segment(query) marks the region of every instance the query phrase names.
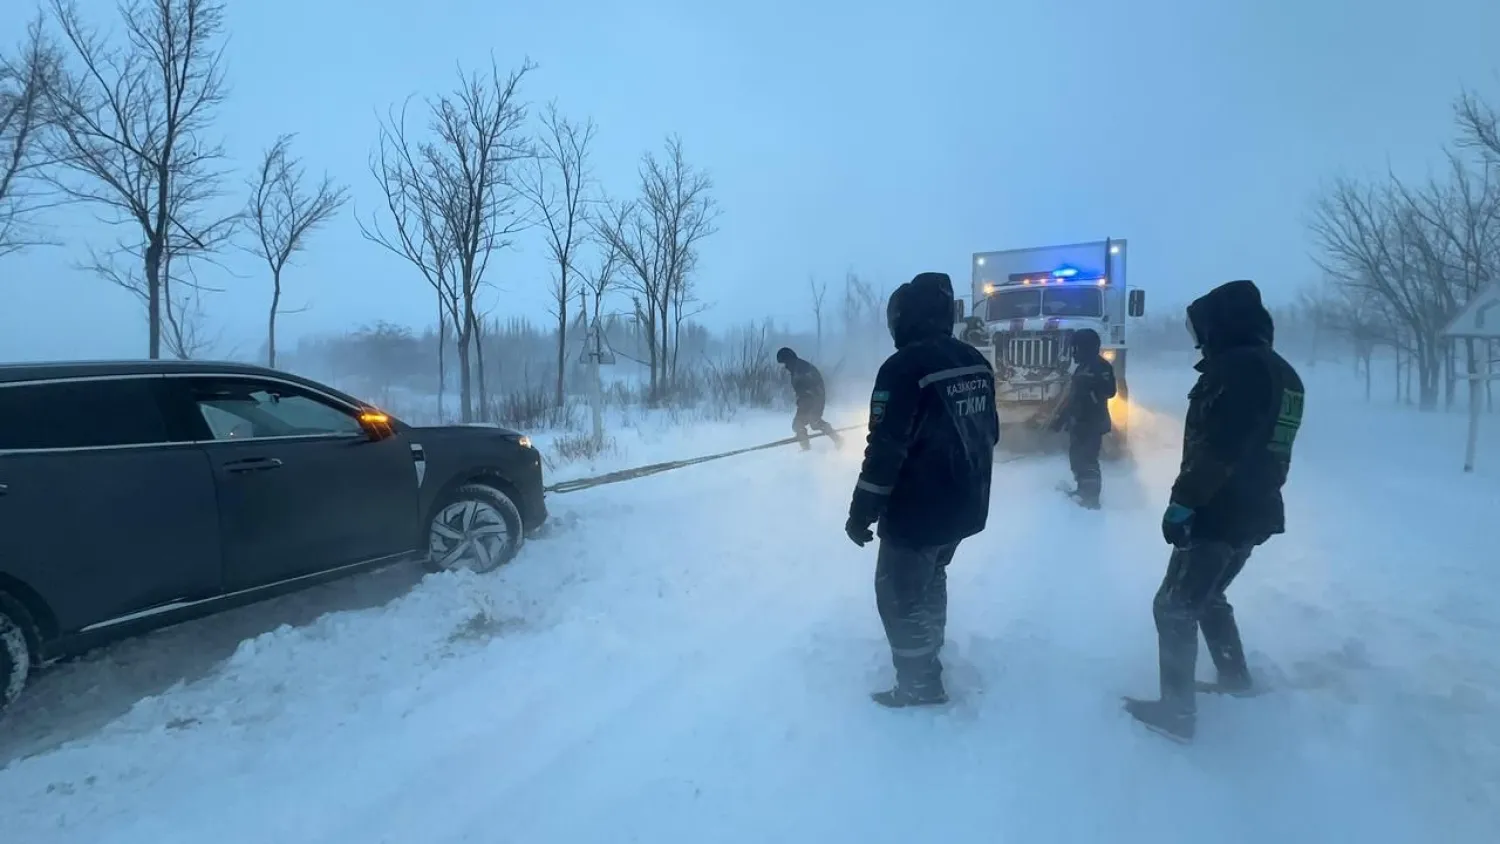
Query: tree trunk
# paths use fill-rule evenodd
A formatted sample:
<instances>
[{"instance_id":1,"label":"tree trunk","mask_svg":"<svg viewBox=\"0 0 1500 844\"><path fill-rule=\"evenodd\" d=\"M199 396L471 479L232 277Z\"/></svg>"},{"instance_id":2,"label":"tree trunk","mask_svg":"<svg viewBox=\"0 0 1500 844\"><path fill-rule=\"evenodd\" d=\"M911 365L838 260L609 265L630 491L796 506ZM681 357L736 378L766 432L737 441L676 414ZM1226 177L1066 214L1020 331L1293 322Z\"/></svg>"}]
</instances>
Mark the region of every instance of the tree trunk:
<instances>
[{"instance_id":1,"label":"tree trunk","mask_svg":"<svg viewBox=\"0 0 1500 844\"><path fill-rule=\"evenodd\" d=\"M1494 373L1494 364L1497 352L1496 345L1493 341L1486 341L1486 359L1485 374L1492 377ZM1487 412L1494 413L1494 402L1493 389L1494 379L1491 377L1486 380L1485 386L1486 390Z\"/></svg>"},{"instance_id":2,"label":"tree trunk","mask_svg":"<svg viewBox=\"0 0 1500 844\"><path fill-rule=\"evenodd\" d=\"M669 395L674 386L668 370L671 349L669 340L670 323L669 318L670 304L669 293L665 293L659 309L658 320L659 335L658 340L661 350L661 365L662 373L661 380L662 394L661 398L665 400Z\"/></svg>"},{"instance_id":3,"label":"tree trunk","mask_svg":"<svg viewBox=\"0 0 1500 844\"><path fill-rule=\"evenodd\" d=\"M1440 342L1429 336L1419 340L1417 365L1418 369L1419 408L1423 411L1432 411L1437 409L1440 399L1441 380L1443 357Z\"/></svg>"},{"instance_id":4,"label":"tree trunk","mask_svg":"<svg viewBox=\"0 0 1500 844\"><path fill-rule=\"evenodd\" d=\"M1394 367L1395 403L1399 405L1402 399L1402 387L1403 359L1402 351L1398 346L1394 350Z\"/></svg>"},{"instance_id":5,"label":"tree trunk","mask_svg":"<svg viewBox=\"0 0 1500 844\"><path fill-rule=\"evenodd\" d=\"M1443 401L1445 411L1452 411L1456 398L1455 391L1457 376L1455 369L1456 364L1454 345L1449 341L1444 341L1443 346L1442 364L1443 370L1442 376L1444 390Z\"/></svg>"},{"instance_id":6,"label":"tree trunk","mask_svg":"<svg viewBox=\"0 0 1500 844\"><path fill-rule=\"evenodd\" d=\"M1363 354L1364 366L1365 398L1368 404L1372 399L1372 350L1366 349Z\"/></svg>"},{"instance_id":7,"label":"tree trunk","mask_svg":"<svg viewBox=\"0 0 1500 844\"><path fill-rule=\"evenodd\" d=\"M148 357L152 360L160 359L162 308L161 262L164 250L164 237L152 237L147 246L144 259L144 270L146 278L148 305Z\"/></svg>"},{"instance_id":8,"label":"tree trunk","mask_svg":"<svg viewBox=\"0 0 1500 844\"><path fill-rule=\"evenodd\" d=\"M466 326L458 332L457 341L460 386L460 422L467 423L474 421L471 373L472 369L470 356L471 326Z\"/></svg>"},{"instance_id":9,"label":"tree trunk","mask_svg":"<svg viewBox=\"0 0 1500 844\"><path fill-rule=\"evenodd\" d=\"M489 421L489 399L487 387L487 370L485 364L484 347L485 333L483 329L483 322L477 315L472 318L473 323L471 327L477 372L478 402L476 410L478 421Z\"/></svg>"},{"instance_id":10,"label":"tree trunk","mask_svg":"<svg viewBox=\"0 0 1500 844\"><path fill-rule=\"evenodd\" d=\"M267 341L268 367L275 368L276 364L276 327L281 291L280 275L279 271L273 271L273 293L268 320L268 334Z\"/></svg>"},{"instance_id":11,"label":"tree trunk","mask_svg":"<svg viewBox=\"0 0 1500 844\"><path fill-rule=\"evenodd\" d=\"M438 297L438 322L437 353L438 375L437 393L438 403L438 420L440 424L447 420L445 404L446 387L447 318L442 306L441 293Z\"/></svg>"},{"instance_id":12,"label":"tree trunk","mask_svg":"<svg viewBox=\"0 0 1500 844\"><path fill-rule=\"evenodd\" d=\"M655 308L654 303L648 306L650 316L644 328L647 336L649 373L649 390L648 395L649 403L653 406L659 402L660 396L660 387L659 366L655 317Z\"/></svg>"},{"instance_id":13,"label":"tree trunk","mask_svg":"<svg viewBox=\"0 0 1500 844\"><path fill-rule=\"evenodd\" d=\"M567 328L567 297L559 294L558 301L557 369L554 401L556 407L562 408L565 403L566 340Z\"/></svg>"}]
</instances>

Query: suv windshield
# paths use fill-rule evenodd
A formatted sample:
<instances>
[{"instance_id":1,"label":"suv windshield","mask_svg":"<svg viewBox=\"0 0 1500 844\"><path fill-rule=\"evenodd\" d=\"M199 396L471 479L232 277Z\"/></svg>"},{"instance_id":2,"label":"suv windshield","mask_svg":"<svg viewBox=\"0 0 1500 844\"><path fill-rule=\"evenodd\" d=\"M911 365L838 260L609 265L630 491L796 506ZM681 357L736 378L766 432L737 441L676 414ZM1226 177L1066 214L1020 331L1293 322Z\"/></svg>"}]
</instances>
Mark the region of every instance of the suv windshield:
<instances>
[{"instance_id":1,"label":"suv windshield","mask_svg":"<svg viewBox=\"0 0 1500 844\"><path fill-rule=\"evenodd\" d=\"M992 294L985 300L985 320L996 321L1042 317L1102 317L1102 293L1097 287L1076 285L1059 285L1051 287L1039 287L1002 290Z\"/></svg>"}]
</instances>

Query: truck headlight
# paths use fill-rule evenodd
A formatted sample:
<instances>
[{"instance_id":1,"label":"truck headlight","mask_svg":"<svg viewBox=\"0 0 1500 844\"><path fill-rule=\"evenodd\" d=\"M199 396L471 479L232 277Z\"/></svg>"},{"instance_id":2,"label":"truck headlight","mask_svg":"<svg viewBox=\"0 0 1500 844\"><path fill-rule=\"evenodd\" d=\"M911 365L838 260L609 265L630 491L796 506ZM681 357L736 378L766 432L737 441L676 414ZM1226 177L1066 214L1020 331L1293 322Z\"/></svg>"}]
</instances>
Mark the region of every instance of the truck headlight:
<instances>
[{"instance_id":1,"label":"truck headlight","mask_svg":"<svg viewBox=\"0 0 1500 844\"><path fill-rule=\"evenodd\" d=\"M521 435L517 441L520 446L524 448L533 448L533 444L531 438L526 435Z\"/></svg>"},{"instance_id":2,"label":"truck headlight","mask_svg":"<svg viewBox=\"0 0 1500 844\"><path fill-rule=\"evenodd\" d=\"M1116 357L1116 351L1113 349L1104 349L1101 354L1104 360L1108 362L1113 362Z\"/></svg>"}]
</instances>

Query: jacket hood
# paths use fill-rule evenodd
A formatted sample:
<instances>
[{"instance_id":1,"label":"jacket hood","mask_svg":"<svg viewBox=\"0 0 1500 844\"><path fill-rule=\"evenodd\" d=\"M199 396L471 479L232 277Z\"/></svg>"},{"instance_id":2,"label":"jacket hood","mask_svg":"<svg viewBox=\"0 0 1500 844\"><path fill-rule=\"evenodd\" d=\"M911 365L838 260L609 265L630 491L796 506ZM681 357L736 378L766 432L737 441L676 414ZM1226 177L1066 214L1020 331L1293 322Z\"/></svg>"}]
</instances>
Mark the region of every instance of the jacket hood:
<instances>
[{"instance_id":1,"label":"jacket hood","mask_svg":"<svg viewBox=\"0 0 1500 844\"><path fill-rule=\"evenodd\" d=\"M1206 354L1238 347L1263 345L1272 346L1274 337L1274 324L1271 316L1264 306L1257 286L1251 280L1235 280L1218 286L1190 304L1187 309L1187 318L1197 346Z\"/></svg>"},{"instance_id":2,"label":"jacket hood","mask_svg":"<svg viewBox=\"0 0 1500 844\"><path fill-rule=\"evenodd\" d=\"M887 308L887 323L893 342L898 349L910 344L935 337L951 336L954 322L953 290L951 280L946 273L924 272L898 287L889 298Z\"/></svg>"},{"instance_id":3,"label":"jacket hood","mask_svg":"<svg viewBox=\"0 0 1500 844\"><path fill-rule=\"evenodd\" d=\"M796 353L790 347L781 347L776 354L776 359L778 363L784 366L788 366L794 361L798 360Z\"/></svg>"},{"instance_id":4,"label":"jacket hood","mask_svg":"<svg viewBox=\"0 0 1500 844\"><path fill-rule=\"evenodd\" d=\"M1073 358L1075 362L1082 362L1096 357L1100 354L1101 340L1097 332L1092 329L1085 328L1074 332L1072 338Z\"/></svg>"}]
</instances>

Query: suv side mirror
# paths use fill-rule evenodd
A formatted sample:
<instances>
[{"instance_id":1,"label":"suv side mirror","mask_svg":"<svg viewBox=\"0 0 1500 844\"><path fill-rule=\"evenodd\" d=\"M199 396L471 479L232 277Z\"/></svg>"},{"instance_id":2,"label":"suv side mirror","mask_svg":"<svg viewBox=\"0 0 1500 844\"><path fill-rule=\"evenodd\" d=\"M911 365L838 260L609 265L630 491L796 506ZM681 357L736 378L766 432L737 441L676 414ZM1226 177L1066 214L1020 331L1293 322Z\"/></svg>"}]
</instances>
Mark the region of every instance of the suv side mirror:
<instances>
[{"instance_id":1,"label":"suv side mirror","mask_svg":"<svg viewBox=\"0 0 1500 844\"><path fill-rule=\"evenodd\" d=\"M954 324L964 323L966 306L964 300L960 299L953 299L953 304Z\"/></svg>"},{"instance_id":2,"label":"suv side mirror","mask_svg":"<svg viewBox=\"0 0 1500 844\"><path fill-rule=\"evenodd\" d=\"M1145 291L1142 289L1133 289L1128 292L1127 310L1129 317L1140 317L1144 315L1145 307Z\"/></svg>"},{"instance_id":3,"label":"suv side mirror","mask_svg":"<svg viewBox=\"0 0 1500 844\"><path fill-rule=\"evenodd\" d=\"M361 427L370 441L377 442L393 437L396 433L388 415L372 408L365 408L360 413L358 419Z\"/></svg>"}]
</instances>

